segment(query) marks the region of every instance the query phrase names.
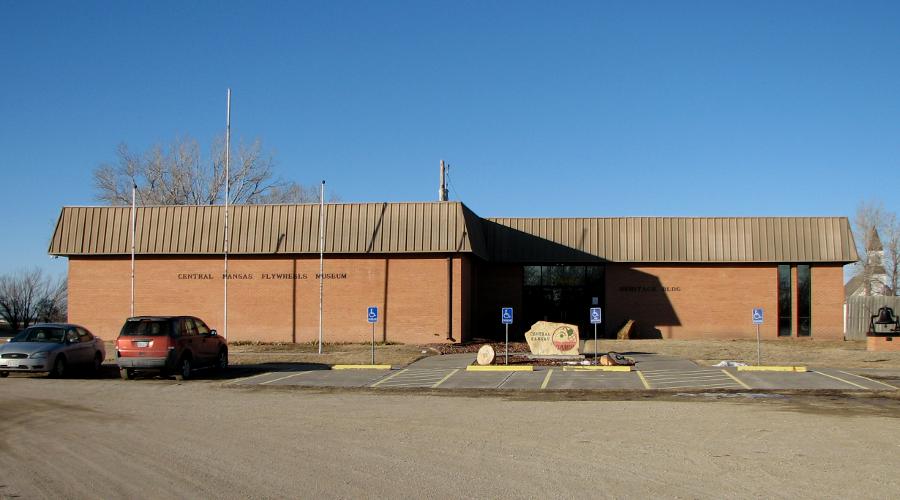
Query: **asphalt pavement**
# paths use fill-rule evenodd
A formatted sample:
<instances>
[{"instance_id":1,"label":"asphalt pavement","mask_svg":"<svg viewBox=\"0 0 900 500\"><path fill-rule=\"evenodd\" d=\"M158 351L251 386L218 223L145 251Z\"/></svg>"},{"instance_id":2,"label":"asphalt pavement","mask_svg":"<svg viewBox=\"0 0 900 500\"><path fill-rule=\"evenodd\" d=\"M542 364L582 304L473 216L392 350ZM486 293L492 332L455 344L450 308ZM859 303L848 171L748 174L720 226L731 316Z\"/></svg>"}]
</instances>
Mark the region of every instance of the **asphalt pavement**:
<instances>
[{"instance_id":1,"label":"asphalt pavement","mask_svg":"<svg viewBox=\"0 0 900 500\"><path fill-rule=\"evenodd\" d=\"M454 354L425 358L409 365L388 370L366 369L330 370L302 365L279 364L270 366L260 365L261 373L232 380L227 384L245 386L284 386L400 389L472 389L535 390L731 390L798 390L889 391L900 390L897 379L889 377L874 378L846 370L816 368L804 372L764 371L741 371L734 367L723 368L702 366L686 359L648 354L631 355L637 363L631 372L586 371L577 366L535 366L533 371L466 371L474 362L475 354Z\"/></svg>"}]
</instances>

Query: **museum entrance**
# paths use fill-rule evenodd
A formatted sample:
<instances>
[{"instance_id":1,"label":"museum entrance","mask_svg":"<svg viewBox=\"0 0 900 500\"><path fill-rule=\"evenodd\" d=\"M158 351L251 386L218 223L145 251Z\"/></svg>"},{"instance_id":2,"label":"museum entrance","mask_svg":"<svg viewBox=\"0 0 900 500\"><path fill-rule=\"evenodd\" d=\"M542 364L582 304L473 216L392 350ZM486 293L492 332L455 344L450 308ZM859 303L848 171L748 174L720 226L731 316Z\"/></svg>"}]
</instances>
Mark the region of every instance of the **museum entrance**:
<instances>
[{"instance_id":1,"label":"museum entrance","mask_svg":"<svg viewBox=\"0 0 900 500\"><path fill-rule=\"evenodd\" d=\"M604 286L604 267L600 265L542 265L540 266L524 266L523 307L523 316L527 330L536 321L547 321L568 323L578 325L581 339L594 335L589 319L589 308L594 307L605 307ZM603 333L602 323L599 332Z\"/></svg>"}]
</instances>

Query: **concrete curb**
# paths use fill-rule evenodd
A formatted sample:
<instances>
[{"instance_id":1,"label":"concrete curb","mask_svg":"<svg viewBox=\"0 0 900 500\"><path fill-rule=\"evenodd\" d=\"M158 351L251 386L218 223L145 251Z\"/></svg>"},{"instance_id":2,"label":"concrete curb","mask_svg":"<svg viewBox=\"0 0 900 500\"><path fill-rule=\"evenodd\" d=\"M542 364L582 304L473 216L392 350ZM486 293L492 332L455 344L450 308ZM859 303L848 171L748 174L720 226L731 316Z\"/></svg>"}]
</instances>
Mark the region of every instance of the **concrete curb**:
<instances>
[{"instance_id":1,"label":"concrete curb","mask_svg":"<svg viewBox=\"0 0 900 500\"><path fill-rule=\"evenodd\" d=\"M479 365L468 365L465 371L498 371L502 372L513 371L534 371L533 365L487 365L483 366Z\"/></svg>"},{"instance_id":2,"label":"concrete curb","mask_svg":"<svg viewBox=\"0 0 900 500\"><path fill-rule=\"evenodd\" d=\"M807 372L807 367L803 366L736 366L737 371L763 371L786 372Z\"/></svg>"},{"instance_id":3,"label":"concrete curb","mask_svg":"<svg viewBox=\"0 0 900 500\"><path fill-rule=\"evenodd\" d=\"M340 370L361 369L384 370L390 370L392 367L392 365L375 365L371 364L365 365L342 365L338 364L331 367L332 370Z\"/></svg>"}]
</instances>

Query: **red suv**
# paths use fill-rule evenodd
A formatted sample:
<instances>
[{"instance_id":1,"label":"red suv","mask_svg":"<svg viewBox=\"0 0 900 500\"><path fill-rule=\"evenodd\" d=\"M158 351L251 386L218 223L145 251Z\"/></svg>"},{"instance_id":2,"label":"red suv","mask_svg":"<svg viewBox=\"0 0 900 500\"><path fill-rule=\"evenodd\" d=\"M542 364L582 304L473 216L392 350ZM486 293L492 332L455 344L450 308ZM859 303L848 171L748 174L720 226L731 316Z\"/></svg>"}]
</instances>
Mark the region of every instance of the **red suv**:
<instances>
[{"instance_id":1,"label":"red suv","mask_svg":"<svg viewBox=\"0 0 900 500\"><path fill-rule=\"evenodd\" d=\"M174 375L177 380L188 379L195 368L209 367L220 371L228 367L228 351L226 341L200 319L189 316L142 316L127 319L116 341L116 360L122 379L131 379L136 371L152 370L161 372L163 376Z\"/></svg>"}]
</instances>

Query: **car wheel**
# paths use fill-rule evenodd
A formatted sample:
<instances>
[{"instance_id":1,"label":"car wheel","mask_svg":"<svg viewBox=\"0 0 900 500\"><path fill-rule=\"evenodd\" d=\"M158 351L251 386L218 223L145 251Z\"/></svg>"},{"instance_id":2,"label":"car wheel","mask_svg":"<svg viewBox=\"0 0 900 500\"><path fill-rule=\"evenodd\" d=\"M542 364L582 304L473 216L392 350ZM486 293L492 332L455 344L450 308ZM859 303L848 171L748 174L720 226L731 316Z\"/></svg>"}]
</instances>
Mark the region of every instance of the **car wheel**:
<instances>
[{"instance_id":1,"label":"car wheel","mask_svg":"<svg viewBox=\"0 0 900 500\"><path fill-rule=\"evenodd\" d=\"M120 376L122 380L129 380L134 378L134 370L129 368L120 368L119 371Z\"/></svg>"},{"instance_id":2,"label":"car wheel","mask_svg":"<svg viewBox=\"0 0 900 500\"><path fill-rule=\"evenodd\" d=\"M94 358L92 369L95 376L99 376L101 372L102 368L103 358L102 354L100 352L96 352Z\"/></svg>"},{"instance_id":3,"label":"car wheel","mask_svg":"<svg viewBox=\"0 0 900 500\"><path fill-rule=\"evenodd\" d=\"M50 377L57 378L61 378L65 376L67 372L67 365L66 360L64 356L60 355L56 359L50 372L49 373Z\"/></svg>"},{"instance_id":4,"label":"car wheel","mask_svg":"<svg viewBox=\"0 0 900 500\"><path fill-rule=\"evenodd\" d=\"M9 372L7 371L0 371L0 378L5 378L9 376Z\"/></svg>"},{"instance_id":5,"label":"car wheel","mask_svg":"<svg viewBox=\"0 0 900 500\"><path fill-rule=\"evenodd\" d=\"M221 349L216 362L215 369L220 371L224 370L228 368L228 354L226 349Z\"/></svg>"},{"instance_id":6,"label":"car wheel","mask_svg":"<svg viewBox=\"0 0 900 500\"><path fill-rule=\"evenodd\" d=\"M182 381L190 378L192 369L191 360L189 357L183 357L174 376L175 376L176 381Z\"/></svg>"}]
</instances>

